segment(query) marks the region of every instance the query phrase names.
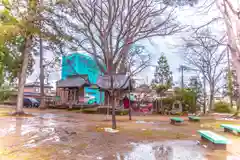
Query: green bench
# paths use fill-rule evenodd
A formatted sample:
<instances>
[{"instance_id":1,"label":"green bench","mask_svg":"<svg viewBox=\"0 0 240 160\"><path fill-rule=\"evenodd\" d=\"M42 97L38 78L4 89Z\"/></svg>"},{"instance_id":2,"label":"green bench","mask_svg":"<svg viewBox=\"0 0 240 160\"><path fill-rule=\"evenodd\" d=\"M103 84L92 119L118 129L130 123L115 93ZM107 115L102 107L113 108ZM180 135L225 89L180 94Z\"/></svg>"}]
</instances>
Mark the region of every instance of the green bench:
<instances>
[{"instance_id":1,"label":"green bench","mask_svg":"<svg viewBox=\"0 0 240 160\"><path fill-rule=\"evenodd\" d=\"M224 128L224 132L231 132L229 133L235 132L238 134L236 135L240 135L240 126L229 124L221 124L220 127Z\"/></svg>"},{"instance_id":2,"label":"green bench","mask_svg":"<svg viewBox=\"0 0 240 160\"><path fill-rule=\"evenodd\" d=\"M171 124L180 124L184 122L185 121L181 118L177 117L172 117L171 119L170 117Z\"/></svg>"},{"instance_id":3,"label":"green bench","mask_svg":"<svg viewBox=\"0 0 240 160\"><path fill-rule=\"evenodd\" d=\"M194 116L189 116L188 119L189 117L189 121L198 122L200 121L200 117Z\"/></svg>"},{"instance_id":4,"label":"green bench","mask_svg":"<svg viewBox=\"0 0 240 160\"><path fill-rule=\"evenodd\" d=\"M210 142L209 145L212 149L222 150L226 150L226 145L229 144L229 140L226 138L211 131L205 130L198 130L199 135L200 133L201 138L203 141L207 141Z\"/></svg>"}]
</instances>

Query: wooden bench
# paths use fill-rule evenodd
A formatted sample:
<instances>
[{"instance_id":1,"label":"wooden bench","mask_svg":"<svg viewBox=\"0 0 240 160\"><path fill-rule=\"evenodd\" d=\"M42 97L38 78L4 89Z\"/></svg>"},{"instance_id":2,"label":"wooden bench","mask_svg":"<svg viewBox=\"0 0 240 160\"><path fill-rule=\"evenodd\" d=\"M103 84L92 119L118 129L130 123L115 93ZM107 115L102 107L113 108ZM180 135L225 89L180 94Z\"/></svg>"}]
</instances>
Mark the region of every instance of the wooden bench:
<instances>
[{"instance_id":1,"label":"wooden bench","mask_svg":"<svg viewBox=\"0 0 240 160\"><path fill-rule=\"evenodd\" d=\"M171 124L180 124L184 122L185 121L181 118L177 117L172 117L171 119L170 117Z\"/></svg>"},{"instance_id":2,"label":"wooden bench","mask_svg":"<svg viewBox=\"0 0 240 160\"><path fill-rule=\"evenodd\" d=\"M224 132L230 132L231 133L236 132L238 136L239 134L240 136L240 126L229 124L223 124L219 125L223 128L224 128Z\"/></svg>"},{"instance_id":3,"label":"wooden bench","mask_svg":"<svg viewBox=\"0 0 240 160\"><path fill-rule=\"evenodd\" d=\"M211 131L205 130L199 130L198 132L200 135L202 140L205 141L210 142L209 144L210 148L218 150L226 150L226 147L229 142L230 141L226 138Z\"/></svg>"},{"instance_id":4,"label":"wooden bench","mask_svg":"<svg viewBox=\"0 0 240 160\"><path fill-rule=\"evenodd\" d=\"M189 121L195 122L199 122L200 121L200 117L194 116L189 116L188 119L189 117Z\"/></svg>"}]
</instances>

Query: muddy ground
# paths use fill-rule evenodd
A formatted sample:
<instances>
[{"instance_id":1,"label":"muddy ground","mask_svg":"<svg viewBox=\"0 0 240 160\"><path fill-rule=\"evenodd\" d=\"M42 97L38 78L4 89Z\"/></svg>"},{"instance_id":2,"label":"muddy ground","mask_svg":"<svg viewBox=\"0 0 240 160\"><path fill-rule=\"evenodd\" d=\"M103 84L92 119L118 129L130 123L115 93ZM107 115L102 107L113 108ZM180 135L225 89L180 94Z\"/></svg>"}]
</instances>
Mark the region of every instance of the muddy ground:
<instances>
[{"instance_id":1,"label":"muddy ground","mask_svg":"<svg viewBox=\"0 0 240 160\"><path fill-rule=\"evenodd\" d=\"M57 110L47 110L41 111L37 109L24 109L31 116L23 117L13 117L6 114L14 110L8 108L0 108L0 160L91 160L96 160L100 159L109 160L183 160L240 160L240 137L225 132L218 126L222 123L240 124L240 121L223 121L215 120L215 117L203 117L200 123L189 123L186 116L182 118L186 119L183 125L175 126L169 124L169 117L156 115L138 116L134 116L132 121L129 121L127 116L117 116L118 133L108 133L104 131L103 127L111 127L110 115L107 120L105 115L76 113L75 111ZM197 141L201 139L197 133L197 129L206 129L211 130L227 137L231 140L231 144L229 144L226 151L213 151L205 145L199 145Z\"/></svg>"}]
</instances>

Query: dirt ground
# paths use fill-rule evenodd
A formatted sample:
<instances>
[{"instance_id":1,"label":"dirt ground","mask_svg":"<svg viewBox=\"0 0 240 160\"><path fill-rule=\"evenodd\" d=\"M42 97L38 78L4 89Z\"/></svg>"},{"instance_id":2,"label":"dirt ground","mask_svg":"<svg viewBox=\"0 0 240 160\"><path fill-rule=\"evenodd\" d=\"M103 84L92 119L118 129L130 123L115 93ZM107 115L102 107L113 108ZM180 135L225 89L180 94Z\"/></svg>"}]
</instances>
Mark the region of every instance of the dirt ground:
<instances>
[{"instance_id":1,"label":"dirt ground","mask_svg":"<svg viewBox=\"0 0 240 160\"><path fill-rule=\"evenodd\" d=\"M223 123L228 123L240 125L240 121L223 121L215 120L215 117L203 117L200 123L196 123L188 122L187 117L181 117L185 119L184 125L174 126L169 123L169 117L156 115L136 116L129 122L128 116L117 116L117 125L119 133L108 133L104 131L104 127L111 127L111 116L95 114L87 114L77 113L73 111L59 110L45 110L41 111L37 109L24 109L31 116L23 117L12 117L6 114L14 110L10 108L0 108L0 160L88 160L102 159L107 160L128 160L132 159L125 155L135 149L133 144L150 144L157 142L164 143L175 142L169 144L183 146L189 143L190 147L197 147L196 154L200 153L204 155L204 159L199 157L199 160L230 160L229 157L240 156L240 136L232 135L224 132L219 126ZM232 143L227 146L227 151L213 151L204 146L198 145L197 142L200 138L196 132L200 129L205 129L212 130L230 139ZM160 158L154 157L158 160L169 160L166 158ZM190 155L190 159L195 159L194 155ZM154 158L148 158L146 160L153 160ZM181 150L189 150L186 147ZM141 159L134 156L136 160Z\"/></svg>"}]
</instances>

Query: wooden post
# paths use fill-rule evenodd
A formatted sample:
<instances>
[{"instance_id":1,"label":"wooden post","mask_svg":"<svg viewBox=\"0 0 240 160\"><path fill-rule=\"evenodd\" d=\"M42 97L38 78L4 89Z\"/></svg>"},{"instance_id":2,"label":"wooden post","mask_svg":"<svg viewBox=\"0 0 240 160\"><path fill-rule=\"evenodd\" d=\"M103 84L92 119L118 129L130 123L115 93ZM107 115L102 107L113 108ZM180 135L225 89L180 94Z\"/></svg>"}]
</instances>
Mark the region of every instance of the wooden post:
<instances>
[{"instance_id":1,"label":"wooden post","mask_svg":"<svg viewBox=\"0 0 240 160\"><path fill-rule=\"evenodd\" d=\"M76 95L77 89L75 87L73 91L74 92L73 95L73 101L75 105L76 99Z\"/></svg>"},{"instance_id":2,"label":"wooden post","mask_svg":"<svg viewBox=\"0 0 240 160\"><path fill-rule=\"evenodd\" d=\"M102 106L102 93L99 89L100 95L99 99L100 97L100 106Z\"/></svg>"},{"instance_id":3,"label":"wooden post","mask_svg":"<svg viewBox=\"0 0 240 160\"><path fill-rule=\"evenodd\" d=\"M69 109L72 109L73 105L73 90L71 88L69 91Z\"/></svg>"},{"instance_id":4,"label":"wooden post","mask_svg":"<svg viewBox=\"0 0 240 160\"><path fill-rule=\"evenodd\" d=\"M109 108L110 104L110 93L108 91L107 96L108 94L108 98L107 111L107 115L106 119L108 120L109 111L110 107Z\"/></svg>"}]
</instances>

